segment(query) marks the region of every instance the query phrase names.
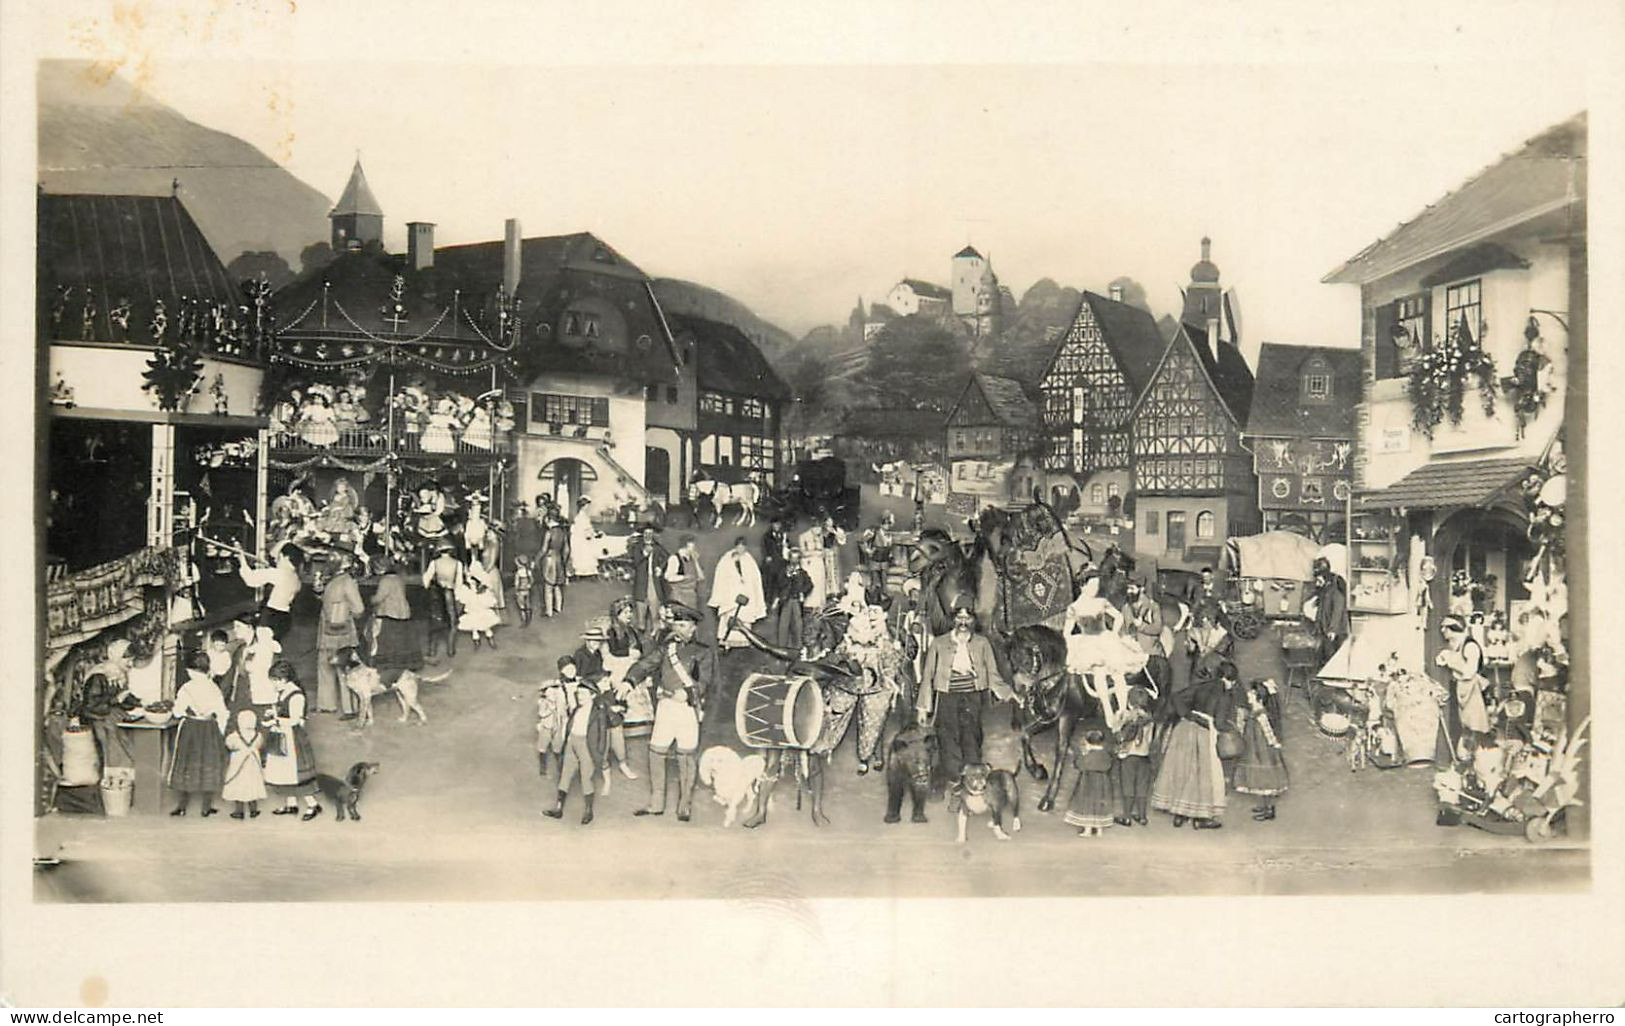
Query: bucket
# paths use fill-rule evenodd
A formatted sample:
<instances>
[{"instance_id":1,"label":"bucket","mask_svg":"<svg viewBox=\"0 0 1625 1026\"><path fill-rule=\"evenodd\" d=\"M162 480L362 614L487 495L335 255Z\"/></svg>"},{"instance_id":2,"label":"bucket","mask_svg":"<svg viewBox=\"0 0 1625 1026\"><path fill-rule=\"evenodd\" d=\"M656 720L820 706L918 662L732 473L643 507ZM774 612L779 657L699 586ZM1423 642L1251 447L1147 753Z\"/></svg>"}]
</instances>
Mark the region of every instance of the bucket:
<instances>
[{"instance_id":1,"label":"bucket","mask_svg":"<svg viewBox=\"0 0 1625 1026\"><path fill-rule=\"evenodd\" d=\"M100 791L105 814L110 817L121 817L127 815L132 808L135 777L135 769L127 767L110 767L105 770L100 782Z\"/></svg>"}]
</instances>

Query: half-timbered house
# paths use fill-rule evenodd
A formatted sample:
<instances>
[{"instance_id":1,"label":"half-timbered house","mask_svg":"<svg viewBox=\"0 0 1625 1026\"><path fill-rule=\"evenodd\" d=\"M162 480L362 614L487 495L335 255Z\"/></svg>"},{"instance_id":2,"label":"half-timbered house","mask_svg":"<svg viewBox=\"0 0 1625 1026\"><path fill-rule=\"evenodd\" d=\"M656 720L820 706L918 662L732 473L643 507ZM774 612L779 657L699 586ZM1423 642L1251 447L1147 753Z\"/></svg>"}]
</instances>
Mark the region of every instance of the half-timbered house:
<instances>
[{"instance_id":1,"label":"half-timbered house","mask_svg":"<svg viewBox=\"0 0 1625 1026\"><path fill-rule=\"evenodd\" d=\"M948 414L944 449L949 467L949 488L951 493L972 495L991 501L1030 500L1030 484L1022 488L1014 472L1019 461L1040 438L1042 423L1037 405L1029 398L1019 380L977 373L972 375Z\"/></svg>"},{"instance_id":2,"label":"half-timbered house","mask_svg":"<svg viewBox=\"0 0 1625 1026\"><path fill-rule=\"evenodd\" d=\"M784 456L781 440L783 406L791 393L755 344L734 325L699 317L673 314L669 321L680 349L694 352L697 375L696 467L716 477L740 472L767 488L776 485Z\"/></svg>"},{"instance_id":3,"label":"half-timbered house","mask_svg":"<svg viewBox=\"0 0 1625 1026\"><path fill-rule=\"evenodd\" d=\"M1224 341L1211 346L1205 330L1181 323L1132 413L1133 488L1136 522L1135 543L1138 554L1154 559L1159 567L1191 569L1216 563L1227 537L1251 535L1259 530L1256 482L1251 457L1241 442L1254 390L1254 378L1239 350Z\"/></svg>"},{"instance_id":4,"label":"half-timbered house","mask_svg":"<svg viewBox=\"0 0 1625 1026\"><path fill-rule=\"evenodd\" d=\"M1122 302L1116 289L1111 299L1089 291L1082 294L1077 315L1058 343L1041 381L1043 431L1047 437L1042 466L1047 473L1050 498L1071 506L1071 496L1056 493L1075 490L1079 513L1104 515L1113 496L1128 500L1130 457L1130 415L1136 400L1146 387L1166 346L1150 313Z\"/></svg>"}]
</instances>

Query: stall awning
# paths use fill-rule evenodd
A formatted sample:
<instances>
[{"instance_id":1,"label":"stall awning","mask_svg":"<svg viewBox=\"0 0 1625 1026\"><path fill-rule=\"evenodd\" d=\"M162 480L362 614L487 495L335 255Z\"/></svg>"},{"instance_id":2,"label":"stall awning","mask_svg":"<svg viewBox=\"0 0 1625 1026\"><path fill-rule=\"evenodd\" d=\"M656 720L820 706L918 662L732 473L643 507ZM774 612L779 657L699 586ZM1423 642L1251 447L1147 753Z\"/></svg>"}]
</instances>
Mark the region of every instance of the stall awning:
<instances>
[{"instance_id":1,"label":"stall awning","mask_svg":"<svg viewBox=\"0 0 1625 1026\"><path fill-rule=\"evenodd\" d=\"M1481 507L1487 505L1508 487L1517 483L1535 467L1529 458L1518 457L1505 459L1473 460L1445 463L1428 463L1389 487L1359 495L1357 505L1364 509L1437 509L1455 507Z\"/></svg>"}]
</instances>

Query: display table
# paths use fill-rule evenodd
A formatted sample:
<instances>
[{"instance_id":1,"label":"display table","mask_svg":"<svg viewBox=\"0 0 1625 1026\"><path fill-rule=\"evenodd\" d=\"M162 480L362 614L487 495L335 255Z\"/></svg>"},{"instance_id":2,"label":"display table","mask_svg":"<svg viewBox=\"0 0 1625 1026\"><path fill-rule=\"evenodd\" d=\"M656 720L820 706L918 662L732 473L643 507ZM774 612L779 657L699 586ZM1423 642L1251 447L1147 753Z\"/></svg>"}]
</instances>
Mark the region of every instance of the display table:
<instances>
[{"instance_id":1,"label":"display table","mask_svg":"<svg viewBox=\"0 0 1625 1026\"><path fill-rule=\"evenodd\" d=\"M131 751L135 774L132 813L157 815L165 811L166 788L164 782L174 745L173 722L162 726L143 721L119 723L119 729L129 732L125 736Z\"/></svg>"}]
</instances>

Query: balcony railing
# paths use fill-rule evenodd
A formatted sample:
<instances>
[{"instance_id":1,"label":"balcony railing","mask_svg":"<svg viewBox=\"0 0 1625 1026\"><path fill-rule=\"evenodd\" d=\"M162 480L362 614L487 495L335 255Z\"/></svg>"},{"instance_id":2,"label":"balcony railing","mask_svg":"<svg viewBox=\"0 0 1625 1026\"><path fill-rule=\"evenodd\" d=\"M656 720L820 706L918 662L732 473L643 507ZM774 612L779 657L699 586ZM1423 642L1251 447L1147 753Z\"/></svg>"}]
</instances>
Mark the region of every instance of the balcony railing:
<instances>
[{"instance_id":1,"label":"balcony railing","mask_svg":"<svg viewBox=\"0 0 1625 1026\"><path fill-rule=\"evenodd\" d=\"M359 428L280 431L272 435L270 444L274 450L290 453L329 453L346 456L381 456L392 451L400 455L417 456L475 456L507 453L511 451L511 433L506 431L467 431L435 426L412 431L397 428L393 438L385 426Z\"/></svg>"}]
</instances>

